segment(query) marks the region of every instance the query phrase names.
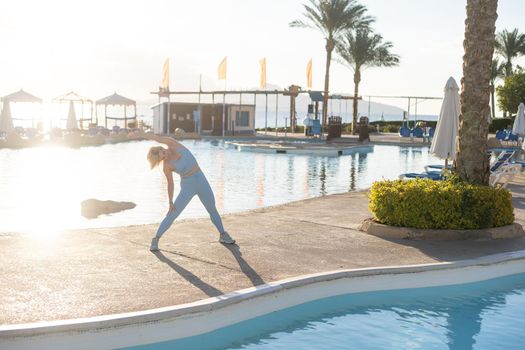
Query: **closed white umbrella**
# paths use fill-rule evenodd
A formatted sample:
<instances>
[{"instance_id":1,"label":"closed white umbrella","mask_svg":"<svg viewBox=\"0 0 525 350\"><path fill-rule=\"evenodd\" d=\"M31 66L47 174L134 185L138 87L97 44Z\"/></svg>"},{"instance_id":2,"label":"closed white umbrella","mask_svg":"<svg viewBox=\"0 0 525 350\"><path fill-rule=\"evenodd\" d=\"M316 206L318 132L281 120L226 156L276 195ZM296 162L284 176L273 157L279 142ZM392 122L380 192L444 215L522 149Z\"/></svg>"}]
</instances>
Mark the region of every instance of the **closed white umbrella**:
<instances>
[{"instance_id":1,"label":"closed white umbrella","mask_svg":"<svg viewBox=\"0 0 525 350\"><path fill-rule=\"evenodd\" d=\"M431 153L440 158L447 160L456 160L456 146L458 130L460 109L460 103L459 88L455 80L451 76L446 83L444 94L444 98L435 132L430 149Z\"/></svg>"},{"instance_id":2,"label":"closed white umbrella","mask_svg":"<svg viewBox=\"0 0 525 350\"><path fill-rule=\"evenodd\" d=\"M516 135L523 136L525 133L525 105L521 102L518 107L518 111L513 124L512 133Z\"/></svg>"},{"instance_id":3,"label":"closed white umbrella","mask_svg":"<svg viewBox=\"0 0 525 350\"><path fill-rule=\"evenodd\" d=\"M12 131L14 128L12 119L11 115L10 104L8 100L4 100L3 105L2 111L0 115L0 132L8 133Z\"/></svg>"},{"instance_id":4,"label":"closed white umbrella","mask_svg":"<svg viewBox=\"0 0 525 350\"><path fill-rule=\"evenodd\" d=\"M73 101L70 101L69 106L69 110L68 117L66 125L66 127L69 131L70 130L78 129L78 127L75 110L74 106Z\"/></svg>"}]
</instances>

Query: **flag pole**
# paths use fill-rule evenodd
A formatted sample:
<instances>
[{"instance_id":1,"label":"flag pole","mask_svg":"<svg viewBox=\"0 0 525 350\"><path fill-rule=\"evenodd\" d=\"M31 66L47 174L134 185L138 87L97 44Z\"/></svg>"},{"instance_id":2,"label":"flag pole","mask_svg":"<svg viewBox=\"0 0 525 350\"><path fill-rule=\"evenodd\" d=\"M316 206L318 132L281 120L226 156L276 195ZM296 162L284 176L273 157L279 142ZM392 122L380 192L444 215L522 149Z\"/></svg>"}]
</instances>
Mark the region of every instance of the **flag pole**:
<instances>
[{"instance_id":1,"label":"flag pole","mask_svg":"<svg viewBox=\"0 0 525 350\"><path fill-rule=\"evenodd\" d=\"M201 104L201 100L202 82L202 74L200 74L199 77L199 86L198 105L198 118L197 129L199 130L196 130L197 134L200 135L200 131L202 127L202 122L201 111L202 109Z\"/></svg>"},{"instance_id":2,"label":"flag pole","mask_svg":"<svg viewBox=\"0 0 525 350\"><path fill-rule=\"evenodd\" d=\"M275 123L275 131L277 137L278 135L278 128L277 130L278 122L278 97L279 95L276 91L276 114L275 118L276 116Z\"/></svg>"},{"instance_id":3,"label":"flag pole","mask_svg":"<svg viewBox=\"0 0 525 350\"><path fill-rule=\"evenodd\" d=\"M268 94L266 91L265 96L265 135L267 134L267 130L268 116Z\"/></svg>"},{"instance_id":4,"label":"flag pole","mask_svg":"<svg viewBox=\"0 0 525 350\"><path fill-rule=\"evenodd\" d=\"M225 127L226 109L225 104L226 86L226 77L225 80L224 86L223 101L223 110L222 127L222 136L224 139L225 135Z\"/></svg>"},{"instance_id":5,"label":"flag pole","mask_svg":"<svg viewBox=\"0 0 525 350\"><path fill-rule=\"evenodd\" d=\"M170 111L170 92L169 85L167 90L168 98L167 115L167 121L168 119L167 126L168 124L167 134L170 135L170 118L171 120Z\"/></svg>"}]
</instances>

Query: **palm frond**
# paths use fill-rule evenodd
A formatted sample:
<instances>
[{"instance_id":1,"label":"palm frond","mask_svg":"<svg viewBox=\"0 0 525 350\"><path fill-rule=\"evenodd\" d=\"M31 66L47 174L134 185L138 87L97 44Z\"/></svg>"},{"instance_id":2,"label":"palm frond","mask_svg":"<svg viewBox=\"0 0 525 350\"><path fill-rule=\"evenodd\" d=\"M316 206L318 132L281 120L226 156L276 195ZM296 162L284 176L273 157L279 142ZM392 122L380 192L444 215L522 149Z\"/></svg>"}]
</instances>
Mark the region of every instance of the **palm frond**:
<instances>
[{"instance_id":1,"label":"palm frond","mask_svg":"<svg viewBox=\"0 0 525 350\"><path fill-rule=\"evenodd\" d=\"M327 39L337 39L342 32L352 29L368 27L374 20L372 17L366 15L367 8L363 5L357 3L357 0L309 0L309 3L303 5L304 9L303 17L304 21L297 20L290 23L290 27L298 27L317 28L323 35Z\"/></svg>"},{"instance_id":2,"label":"palm frond","mask_svg":"<svg viewBox=\"0 0 525 350\"><path fill-rule=\"evenodd\" d=\"M368 67L390 67L398 65L400 61L400 57L390 51L394 45L390 42L384 42L382 36L373 32L370 28L364 28L353 31L346 31L336 46L337 53L347 65L351 67L354 71L364 69Z\"/></svg>"}]
</instances>

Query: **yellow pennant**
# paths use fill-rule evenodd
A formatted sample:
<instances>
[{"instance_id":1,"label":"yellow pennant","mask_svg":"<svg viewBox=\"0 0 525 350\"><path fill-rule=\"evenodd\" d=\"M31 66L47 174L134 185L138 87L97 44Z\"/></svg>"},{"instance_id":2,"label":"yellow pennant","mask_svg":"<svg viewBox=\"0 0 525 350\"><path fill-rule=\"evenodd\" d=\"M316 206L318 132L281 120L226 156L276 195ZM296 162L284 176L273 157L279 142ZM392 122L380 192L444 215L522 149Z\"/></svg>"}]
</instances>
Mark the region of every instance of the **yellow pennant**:
<instances>
[{"instance_id":1,"label":"yellow pennant","mask_svg":"<svg viewBox=\"0 0 525 350\"><path fill-rule=\"evenodd\" d=\"M260 88L266 88L266 57L263 58L259 60L261 71L260 78Z\"/></svg>"},{"instance_id":2,"label":"yellow pennant","mask_svg":"<svg viewBox=\"0 0 525 350\"><path fill-rule=\"evenodd\" d=\"M218 67L218 79L221 80L226 80L227 72L227 56L223 58Z\"/></svg>"},{"instance_id":3,"label":"yellow pennant","mask_svg":"<svg viewBox=\"0 0 525 350\"><path fill-rule=\"evenodd\" d=\"M161 88L162 88L169 91L169 58L167 58L163 66L162 75L162 81Z\"/></svg>"},{"instance_id":4,"label":"yellow pennant","mask_svg":"<svg viewBox=\"0 0 525 350\"><path fill-rule=\"evenodd\" d=\"M307 88L310 89L312 88L312 59L310 59L307 64L306 75L307 73Z\"/></svg>"}]
</instances>

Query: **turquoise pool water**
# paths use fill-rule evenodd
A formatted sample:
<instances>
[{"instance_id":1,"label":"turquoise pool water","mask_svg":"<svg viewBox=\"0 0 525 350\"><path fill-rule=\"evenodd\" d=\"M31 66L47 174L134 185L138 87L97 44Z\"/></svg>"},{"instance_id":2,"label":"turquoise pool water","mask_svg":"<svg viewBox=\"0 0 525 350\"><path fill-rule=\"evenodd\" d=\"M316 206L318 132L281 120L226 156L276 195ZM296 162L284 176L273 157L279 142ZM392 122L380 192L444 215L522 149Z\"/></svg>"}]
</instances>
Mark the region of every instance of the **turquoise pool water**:
<instances>
[{"instance_id":1,"label":"turquoise pool water","mask_svg":"<svg viewBox=\"0 0 525 350\"><path fill-rule=\"evenodd\" d=\"M19 231L50 232L66 228L101 227L120 226L161 222L168 208L166 182L160 169L150 170L146 159L147 149L156 143L141 141L75 149L59 147L44 147L15 150L0 149L0 232ZM393 179L403 172L423 171L424 165L443 162L429 155L428 147L375 146L373 151L356 153L338 157L329 157L241 152L221 142L199 141L184 141L185 145L194 152L214 191L219 212L230 213L336 193L366 189L374 181L384 178ZM138 205L133 209L89 220L80 216L80 202L89 198L133 202ZM180 218L207 217L207 213L195 197ZM175 194L179 189L179 180L175 179Z\"/></svg>"},{"instance_id":2,"label":"turquoise pool water","mask_svg":"<svg viewBox=\"0 0 525 350\"><path fill-rule=\"evenodd\" d=\"M521 274L487 281L463 285L352 294L319 300L276 312L209 333L180 340L130 348L135 350L196 349L246 349L250 350L269 349L273 350L286 349L357 349L361 350L382 349L416 349L489 350L499 349L512 350L525 349L525 274Z\"/></svg>"}]
</instances>

